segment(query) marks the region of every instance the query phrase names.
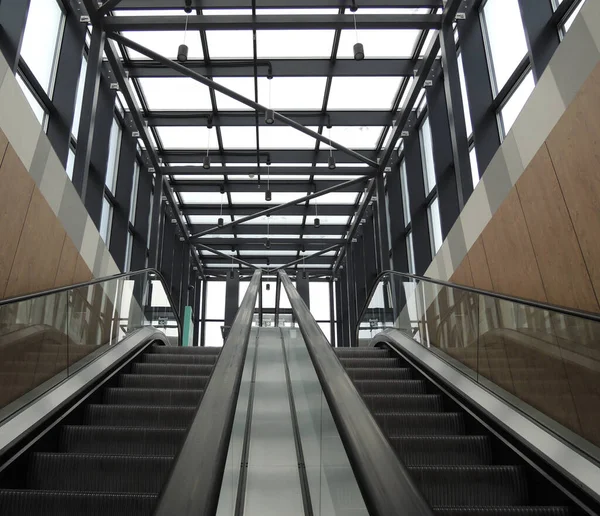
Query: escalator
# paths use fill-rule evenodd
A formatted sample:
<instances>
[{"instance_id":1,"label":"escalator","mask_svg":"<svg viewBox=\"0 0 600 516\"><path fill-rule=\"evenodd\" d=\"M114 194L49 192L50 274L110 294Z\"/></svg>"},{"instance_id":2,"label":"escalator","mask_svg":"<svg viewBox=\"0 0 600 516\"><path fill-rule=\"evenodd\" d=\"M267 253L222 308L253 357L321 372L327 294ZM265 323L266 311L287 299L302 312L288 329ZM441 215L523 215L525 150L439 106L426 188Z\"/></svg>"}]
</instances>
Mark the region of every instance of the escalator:
<instances>
[{"instance_id":1,"label":"escalator","mask_svg":"<svg viewBox=\"0 0 600 516\"><path fill-rule=\"evenodd\" d=\"M0 492L0 515L42 514L47 515L81 514L134 516L151 513L194 415L219 353L220 348L181 348L154 344L105 384L64 423L53 430L56 434L51 446L30 452L22 468L11 468L11 478L3 474Z\"/></svg>"}]
</instances>

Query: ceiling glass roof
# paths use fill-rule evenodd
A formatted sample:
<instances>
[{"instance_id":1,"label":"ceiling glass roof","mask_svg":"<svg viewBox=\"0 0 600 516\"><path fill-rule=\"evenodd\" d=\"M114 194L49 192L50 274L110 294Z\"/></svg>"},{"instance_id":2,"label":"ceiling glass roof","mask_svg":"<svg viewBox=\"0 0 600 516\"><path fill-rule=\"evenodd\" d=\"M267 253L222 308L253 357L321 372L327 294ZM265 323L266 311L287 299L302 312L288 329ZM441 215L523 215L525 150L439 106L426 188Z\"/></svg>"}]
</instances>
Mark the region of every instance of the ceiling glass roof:
<instances>
[{"instance_id":1,"label":"ceiling glass roof","mask_svg":"<svg viewBox=\"0 0 600 516\"><path fill-rule=\"evenodd\" d=\"M170 2L147 0L148 9L114 9L112 16L129 16L120 32L128 38L173 60L181 43L189 45L188 66L229 89L278 112L326 138L323 143L281 122L266 126L264 112L256 115L252 108L185 76L122 45L119 49L138 106L149 123L152 143L164 166L173 168L169 179L191 234L212 230L197 239L228 255L228 259L201 248L212 275L229 268L236 257L264 267L266 256L276 257L277 263L286 263L343 242L367 184L367 179L341 191L330 192L308 202L292 203L297 198L370 173L375 169L327 145L329 139L375 161L398 107L404 104L418 60L437 31L419 29L407 22L403 29L360 28L372 16L440 14L440 0L430 0L431 7L402 8L403 0L380 2L397 8L359 8L356 14L357 32L349 8L286 8L291 0L274 0L269 4L281 7L255 10L247 8L193 10L194 19L225 20L208 29L163 26L170 20L186 20L183 9L151 9L153 3L165 6ZM318 20L341 19L351 21L350 26L288 26L264 28L268 20L294 25L300 15ZM338 252L334 250L294 266L315 271L331 269ZM225 224L283 203L292 205L279 211L222 229L215 227L222 216ZM137 30L127 22L145 17L152 30ZM353 46L358 41L364 45L366 59L355 62ZM275 249L259 249L266 238L278 242ZM331 154L337 167L330 171L326 162ZM208 151L210 170L201 167ZM264 199L268 182L272 200ZM144 8L143 0L134 4Z\"/></svg>"}]
</instances>

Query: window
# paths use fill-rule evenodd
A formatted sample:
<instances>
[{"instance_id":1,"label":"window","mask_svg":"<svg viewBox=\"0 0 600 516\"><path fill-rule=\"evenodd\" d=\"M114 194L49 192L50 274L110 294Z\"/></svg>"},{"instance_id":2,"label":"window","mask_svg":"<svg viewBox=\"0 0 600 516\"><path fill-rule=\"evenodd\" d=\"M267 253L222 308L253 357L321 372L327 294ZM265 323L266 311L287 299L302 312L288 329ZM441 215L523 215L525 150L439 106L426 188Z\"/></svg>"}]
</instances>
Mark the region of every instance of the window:
<instances>
[{"instance_id":1,"label":"window","mask_svg":"<svg viewBox=\"0 0 600 516\"><path fill-rule=\"evenodd\" d=\"M329 282L323 282L311 281L309 284L309 289L310 311L314 318L318 321L329 321L331 317L330 310L330 301Z\"/></svg>"},{"instance_id":2,"label":"window","mask_svg":"<svg viewBox=\"0 0 600 516\"><path fill-rule=\"evenodd\" d=\"M432 191L436 184L435 169L433 155L433 147L431 129L428 117L426 117L423 122L420 129L420 139L422 162L424 177L425 192L426 196Z\"/></svg>"},{"instance_id":3,"label":"window","mask_svg":"<svg viewBox=\"0 0 600 516\"><path fill-rule=\"evenodd\" d=\"M37 118L41 125L44 125L46 114L44 107L40 103L31 91L28 86L18 73L16 77L17 82L19 85L32 109L36 118Z\"/></svg>"},{"instance_id":4,"label":"window","mask_svg":"<svg viewBox=\"0 0 600 516\"><path fill-rule=\"evenodd\" d=\"M438 198L436 197L428 207L428 215L432 256L436 254L443 242Z\"/></svg>"},{"instance_id":5,"label":"window","mask_svg":"<svg viewBox=\"0 0 600 516\"><path fill-rule=\"evenodd\" d=\"M139 178L140 167L137 158L134 162L133 176L131 193L130 197L130 201L129 222L133 225L135 225L136 212Z\"/></svg>"},{"instance_id":6,"label":"window","mask_svg":"<svg viewBox=\"0 0 600 516\"><path fill-rule=\"evenodd\" d=\"M124 271L130 271L131 269L131 262L133 243L133 235L129 230L128 233L126 247L126 251L125 262L124 267L125 267Z\"/></svg>"},{"instance_id":7,"label":"window","mask_svg":"<svg viewBox=\"0 0 600 516\"><path fill-rule=\"evenodd\" d=\"M488 57L492 74L492 81L495 87L496 94L502 89L528 51L518 0L487 0L482 11L483 22L487 38Z\"/></svg>"},{"instance_id":8,"label":"window","mask_svg":"<svg viewBox=\"0 0 600 516\"><path fill-rule=\"evenodd\" d=\"M149 250L150 247L151 235L154 228L152 226L153 203L154 194L153 192L150 196L149 204L148 217L148 224L147 239L146 246Z\"/></svg>"},{"instance_id":9,"label":"window","mask_svg":"<svg viewBox=\"0 0 600 516\"><path fill-rule=\"evenodd\" d=\"M66 168L66 172L70 180L71 179L72 181L74 167L75 157L75 152L71 149L69 149L68 154L68 156Z\"/></svg>"},{"instance_id":10,"label":"window","mask_svg":"<svg viewBox=\"0 0 600 516\"><path fill-rule=\"evenodd\" d=\"M87 68L87 60L84 56L82 60L79 78L76 93L74 113L72 125L71 133L76 140L78 136L81 115L83 96L84 91L85 87L85 80Z\"/></svg>"},{"instance_id":11,"label":"window","mask_svg":"<svg viewBox=\"0 0 600 516\"><path fill-rule=\"evenodd\" d=\"M504 137L508 133L529 97L535 86L533 74L531 70L524 78L509 98L500 111L500 118Z\"/></svg>"},{"instance_id":12,"label":"window","mask_svg":"<svg viewBox=\"0 0 600 516\"><path fill-rule=\"evenodd\" d=\"M225 281L207 281L207 293L206 319L209 320L220 320L224 319L225 309L225 295L226 285Z\"/></svg>"},{"instance_id":13,"label":"window","mask_svg":"<svg viewBox=\"0 0 600 516\"><path fill-rule=\"evenodd\" d=\"M121 128L119 122L114 118L111 128L109 144L109 153L107 165L106 179L105 184L109 191L113 194L115 189L117 176L121 141Z\"/></svg>"},{"instance_id":14,"label":"window","mask_svg":"<svg viewBox=\"0 0 600 516\"><path fill-rule=\"evenodd\" d=\"M400 167L400 177L401 183L402 197L404 220L405 226L409 224L411 221L410 202L407 182L407 178L406 161L402 160Z\"/></svg>"},{"instance_id":15,"label":"window","mask_svg":"<svg viewBox=\"0 0 600 516\"><path fill-rule=\"evenodd\" d=\"M414 274L416 270L414 254L414 249L413 245L412 232L409 232L406 237L407 251L407 259L408 263L409 273Z\"/></svg>"},{"instance_id":16,"label":"window","mask_svg":"<svg viewBox=\"0 0 600 516\"><path fill-rule=\"evenodd\" d=\"M462 101L464 110L465 123L466 127L467 138L470 138L473 131L469 104L466 87L466 83L463 62L461 53L458 57L459 79L460 81Z\"/></svg>"},{"instance_id":17,"label":"window","mask_svg":"<svg viewBox=\"0 0 600 516\"><path fill-rule=\"evenodd\" d=\"M99 231L102 238L107 245L109 243L111 227L112 223L113 207L109 199L105 196L103 200L103 204Z\"/></svg>"},{"instance_id":18,"label":"window","mask_svg":"<svg viewBox=\"0 0 600 516\"><path fill-rule=\"evenodd\" d=\"M575 3L576 6L566 18L559 31L561 38L564 36L569 29L585 3L586 0L580 0L579 3ZM554 4L553 6L555 10L564 0L554 0Z\"/></svg>"},{"instance_id":19,"label":"window","mask_svg":"<svg viewBox=\"0 0 600 516\"><path fill-rule=\"evenodd\" d=\"M21 56L46 93L50 95L53 85L62 31L64 15L56 0L31 0L21 47Z\"/></svg>"},{"instance_id":20,"label":"window","mask_svg":"<svg viewBox=\"0 0 600 516\"><path fill-rule=\"evenodd\" d=\"M473 187L474 189L480 180L480 177L478 168L476 152L474 145L470 150L469 155L471 171L472 177Z\"/></svg>"}]
</instances>

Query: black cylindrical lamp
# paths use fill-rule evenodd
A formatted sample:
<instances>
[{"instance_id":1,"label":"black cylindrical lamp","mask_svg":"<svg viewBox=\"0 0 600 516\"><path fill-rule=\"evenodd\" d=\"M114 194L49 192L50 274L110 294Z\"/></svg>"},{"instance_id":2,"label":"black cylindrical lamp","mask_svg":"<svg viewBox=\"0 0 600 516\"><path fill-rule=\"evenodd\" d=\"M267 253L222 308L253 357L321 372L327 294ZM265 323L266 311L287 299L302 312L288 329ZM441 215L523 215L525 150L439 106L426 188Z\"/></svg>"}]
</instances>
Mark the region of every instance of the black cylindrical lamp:
<instances>
[{"instance_id":1,"label":"black cylindrical lamp","mask_svg":"<svg viewBox=\"0 0 600 516\"><path fill-rule=\"evenodd\" d=\"M269 291L270 291L270 285L268 282L266 285L266 290ZM268 258L267 260L267 266L268 264Z\"/></svg>"},{"instance_id":2,"label":"black cylindrical lamp","mask_svg":"<svg viewBox=\"0 0 600 516\"><path fill-rule=\"evenodd\" d=\"M275 119L274 114L274 110L272 109L267 109L265 115L265 123L269 125L271 125L274 123Z\"/></svg>"},{"instance_id":3,"label":"black cylindrical lamp","mask_svg":"<svg viewBox=\"0 0 600 516\"><path fill-rule=\"evenodd\" d=\"M224 219L222 217L218 219L218 226L219 228L223 227L224 223Z\"/></svg>"},{"instance_id":4,"label":"black cylindrical lamp","mask_svg":"<svg viewBox=\"0 0 600 516\"><path fill-rule=\"evenodd\" d=\"M270 190L266 190L265 195L265 200L267 201L271 201L272 197L271 191Z\"/></svg>"},{"instance_id":5,"label":"black cylindrical lamp","mask_svg":"<svg viewBox=\"0 0 600 516\"><path fill-rule=\"evenodd\" d=\"M203 160L203 169L207 170L211 168L210 157L207 155L206 155Z\"/></svg>"},{"instance_id":6,"label":"black cylindrical lamp","mask_svg":"<svg viewBox=\"0 0 600 516\"><path fill-rule=\"evenodd\" d=\"M320 220L319 218L315 218L314 221L314 226L315 228L319 228L320 226Z\"/></svg>"},{"instance_id":7,"label":"black cylindrical lamp","mask_svg":"<svg viewBox=\"0 0 600 516\"><path fill-rule=\"evenodd\" d=\"M328 167L330 170L334 170L336 167L336 163L334 158L331 154L328 158Z\"/></svg>"},{"instance_id":8,"label":"black cylindrical lamp","mask_svg":"<svg viewBox=\"0 0 600 516\"><path fill-rule=\"evenodd\" d=\"M356 61L360 61L364 59L365 56L364 51L364 47L362 43L357 42L353 47L354 51L354 58Z\"/></svg>"},{"instance_id":9,"label":"black cylindrical lamp","mask_svg":"<svg viewBox=\"0 0 600 516\"><path fill-rule=\"evenodd\" d=\"M271 247L271 243L269 239L267 239L265 243L265 247L266 249L270 249Z\"/></svg>"},{"instance_id":10,"label":"black cylindrical lamp","mask_svg":"<svg viewBox=\"0 0 600 516\"><path fill-rule=\"evenodd\" d=\"M187 62L189 49L186 44L181 44L178 49L177 56L177 60L181 63Z\"/></svg>"}]
</instances>

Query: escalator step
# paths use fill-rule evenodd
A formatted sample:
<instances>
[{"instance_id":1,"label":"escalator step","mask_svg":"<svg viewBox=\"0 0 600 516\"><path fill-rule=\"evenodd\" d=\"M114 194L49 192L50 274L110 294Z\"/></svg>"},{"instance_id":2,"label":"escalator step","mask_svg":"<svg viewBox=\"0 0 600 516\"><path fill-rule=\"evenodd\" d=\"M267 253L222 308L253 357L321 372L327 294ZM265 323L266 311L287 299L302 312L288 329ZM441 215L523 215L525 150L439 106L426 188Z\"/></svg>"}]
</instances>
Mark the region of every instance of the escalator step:
<instances>
[{"instance_id":1,"label":"escalator step","mask_svg":"<svg viewBox=\"0 0 600 516\"><path fill-rule=\"evenodd\" d=\"M196 364L213 366L215 363L218 357L217 355L200 355L178 354L154 353L147 353L141 356L141 363L162 364Z\"/></svg>"},{"instance_id":2,"label":"escalator step","mask_svg":"<svg viewBox=\"0 0 600 516\"><path fill-rule=\"evenodd\" d=\"M70 454L58 453L33 453L30 458L30 462L28 470L28 488L44 490L59 490L95 492L126 493L159 493L166 479L173 459L169 457L154 457L111 455Z\"/></svg>"},{"instance_id":3,"label":"escalator step","mask_svg":"<svg viewBox=\"0 0 600 516\"><path fill-rule=\"evenodd\" d=\"M185 375L206 376L207 372L207 367L211 367L212 371L212 366L193 364L195 365L187 364L165 364L143 363L135 363L132 367L132 373L136 374L173 375Z\"/></svg>"},{"instance_id":4,"label":"escalator step","mask_svg":"<svg viewBox=\"0 0 600 516\"><path fill-rule=\"evenodd\" d=\"M103 398L105 404L126 405L152 405L186 407L196 407L200 401L203 391L199 390L171 389L146 389L124 388L105 388Z\"/></svg>"},{"instance_id":5,"label":"escalator step","mask_svg":"<svg viewBox=\"0 0 600 516\"><path fill-rule=\"evenodd\" d=\"M446 436L426 437L421 436L417 437L392 437L388 439L405 465L410 466L478 465L491 465L492 455L491 444L488 436Z\"/></svg>"},{"instance_id":6,"label":"escalator step","mask_svg":"<svg viewBox=\"0 0 600 516\"><path fill-rule=\"evenodd\" d=\"M413 371L409 368L349 368L345 370L352 380L368 380L372 379L379 380L385 380L398 379L405 380L413 378Z\"/></svg>"},{"instance_id":7,"label":"escalator step","mask_svg":"<svg viewBox=\"0 0 600 516\"><path fill-rule=\"evenodd\" d=\"M430 466L428 467L408 467L412 478L429 504L436 507L449 507L458 506L463 507L524 505L528 503L527 487L525 475L518 466Z\"/></svg>"},{"instance_id":8,"label":"escalator step","mask_svg":"<svg viewBox=\"0 0 600 516\"><path fill-rule=\"evenodd\" d=\"M182 429L164 428L164 429L87 426L64 425L61 430L59 448L60 452L75 453L91 453L117 455L121 454L167 456L175 456L184 438L186 431Z\"/></svg>"},{"instance_id":9,"label":"escalator step","mask_svg":"<svg viewBox=\"0 0 600 516\"><path fill-rule=\"evenodd\" d=\"M552 506L507 506L503 507L454 507L450 508L444 507L434 507L433 512L438 515L443 516L568 516L572 513L568 507Z\"/></svg>"},{"instance_id":10,"label":"escalator step","mask_svg":"<svg viewBox=\"0 0 600 516\"><path fill-rule=\"evenodd\" d=\"M426 383L422 380L359 380L354 382L357 390L363 394L378 394L382 395L391 394L426 394Z\"/></svg>"},{"instance_id":11,"label":"escalator step","mask_svg":"<svg viewBox=\"0 0 600 516\"><path fill-rule=\"evenodd\" d=\"M336 348L335 351L337 355L340 359L343 358L385 358L390 356L390 352L386 349L376 348Z\"/></svg>"},{"instance_id":12,"label":"escalator step","mask_svg":"<svg viewBox=\"0 0 600 516\"><path fill-rule=\"evenodd\" d=\"M389 436L400 436L413 435L417 436L438 435L459 435L464 434L465 430L464 423L464 418L462 413L418 413L410 414L406 413L390 414L391 413L379 414L375 413L374 415L383 431Z\"/></svg>"},{"instance_id":13,"label":"escalator step","mask_svg":"<svg viewBox=\"0 0 600 516\"><path fill-rule=\"evenodd\" d=\"M161 389L204 389L208 382L210 370L207 375L203 376L161 375L127 374L119 375L119 387L136 388Z\"/></svg>"},{"instance_id":14,"label":"escalator step","mask_svg":"<svg viewBox=\"0 0 600 516\"><path fill-rule=\"evenodd\" d=\"M401 367L407 363L399 358L340 358L340 361L345 368L390 368Z\"/></svg>"},{"instance_id":15,"label":"escalator step","mask_svg":"<svg viewBox=\"0 0 600 516\"><path fill-rule=\"evenodd\" d=\"M85 424L101 426L115 426L145 428L178 428L187 429L196 411L196 407L169 407L147 406L91 404L86 406L84 418Z\"/></svg>"},{"instance_id":16,"label":"escalator step","mask_svg":"<svg viewBox=\"0 0 600 516\"><path fill-rule=\"evenodd\" d=\"M390 412L440 412L443 408L443 399L441 395L387 395L369 394L363 396L363 399L371 411L379 413Z\"/></svg>"},{"instance_id":17,"label":"escalator step","mask_svg":"<svg viewBox=\"0 0 600 516\"><path fill-rule=\"evenodd\" d=\"M150 353L165 354L196 355L220 355L221 347L174 347L158 345L154 345L149 348Z\"/></svg>"},{"instance_id":18,"label":"escalator step","mask_svg":"<svg viewBox=\"0 0 600 516\"><path fill-rule=\"evenodd\" d=\"M48 516L82 515L91 516L147 516L151 515L157 502L157 495L143 494L120 494L64 492L28 490L0 490L0 514L7 516L39 515Z\"/></svg>"}]
</instances>

